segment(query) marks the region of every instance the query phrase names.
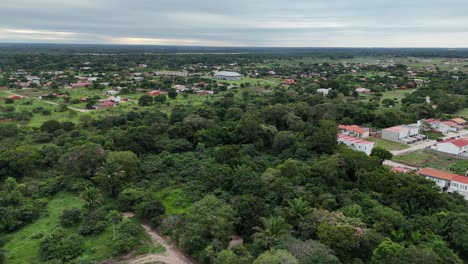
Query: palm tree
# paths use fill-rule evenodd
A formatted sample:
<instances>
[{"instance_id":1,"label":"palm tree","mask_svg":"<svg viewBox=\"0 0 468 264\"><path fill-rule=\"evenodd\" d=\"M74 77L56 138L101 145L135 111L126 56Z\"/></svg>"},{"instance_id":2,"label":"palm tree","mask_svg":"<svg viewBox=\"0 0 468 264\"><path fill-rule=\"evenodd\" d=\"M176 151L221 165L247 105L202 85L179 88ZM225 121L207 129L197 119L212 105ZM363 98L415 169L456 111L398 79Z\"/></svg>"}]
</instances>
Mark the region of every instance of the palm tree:
<instances>
[{"instance_id":1,"label":"palm tree","mask_svg":"<svg viewBox=\"0 0 468 264\"><path fill-rule=\"evenodd\" d=\"M115 161L110 159L108 159L103 162L101 167L97 171L93 179L103 186L108 188L110 195L114 195L115 187L120 184L121 180L125 177L125 172L122 168L122 166Z\"/></svg>"},{"instance_id":2,"label":"palm tree","mask_svg":"<svg viewBox=\"0 0 468 264\"><path fill-rule=\"evenodd\" d=\"M102 200L102 196L96 188L92 187L86 187L84 191L80 194L80 196L85 202L85 207L90 210L91 210L95 209L101 205Z\"/></svg>"},{"instance_id":3,"label":"palm tree","mask_svg":"<svg viewBox=\"0 0 468 264\"><path fill-rule=\"evenodd\" d=\"M270 216L269 218L261 217L260 219L262 223L262 227L255 226L257 227L252 228L257 232L253 234L252 238L255 240L264 242L266 247L269 248L274 245L277 245L284 238L289 234L291 227L282 216Z\"/></svg>"},{"instance_id":4,"label":"palm tree","mask_svg":"<svg viewBox=\"0 0 468 264\"><path fill-rule=\"evenodd\" d=\"M290 214L292 218L302 220L304 216L305 216L312 212L312 208L309 206L308 202L303 200L302 197L299 197L288 201L289 209L289 214Z\"/></svg>"},{"instance_id":5,"label":"palm tree","mask_svg":"<svg viewBox=\"0 0 468 264\"><path fill-rule=\"evenodd\" d=\"M122 214L119 212L115 210L113 210L109 212L109 219L110 219L112 223L113 233L113 240L115 240L116 235L115 228L115 224L121 221L122 219Z\"/></svg>"}]
</instances>

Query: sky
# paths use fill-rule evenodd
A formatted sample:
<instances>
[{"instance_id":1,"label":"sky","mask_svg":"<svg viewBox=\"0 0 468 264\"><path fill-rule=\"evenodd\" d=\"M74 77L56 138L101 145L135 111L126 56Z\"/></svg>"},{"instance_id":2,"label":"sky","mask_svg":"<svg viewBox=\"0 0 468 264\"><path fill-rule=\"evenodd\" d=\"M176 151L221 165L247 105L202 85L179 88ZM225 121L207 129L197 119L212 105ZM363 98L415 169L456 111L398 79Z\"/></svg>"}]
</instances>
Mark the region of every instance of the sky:
<instances>
[{"instance_id":1,"label":"sky","mask_svg":"<svg viewBox=\"0 0 468 264\"><path fill-rule=\"evenodd\" d=\"M0 0L0 43L48 43L154 45L213 46L259 47L451 47L468 48L468 0L271 0L237 0L233 1L213 0Z\"/></svg>"}]
</instances>

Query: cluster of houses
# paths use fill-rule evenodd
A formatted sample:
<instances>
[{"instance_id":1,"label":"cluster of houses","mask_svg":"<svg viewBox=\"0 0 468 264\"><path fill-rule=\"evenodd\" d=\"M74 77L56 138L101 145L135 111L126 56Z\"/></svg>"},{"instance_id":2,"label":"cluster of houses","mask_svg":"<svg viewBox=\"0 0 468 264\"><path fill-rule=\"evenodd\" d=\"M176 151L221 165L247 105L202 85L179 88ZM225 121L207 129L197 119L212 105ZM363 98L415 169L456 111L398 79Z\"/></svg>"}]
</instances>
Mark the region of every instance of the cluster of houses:
<instances>
[{"instance_id":1,"label":"cluster of houses","mask_svg":"<svg viewBox=\"0 0 468 264\"><path fill-rule=\"evenodd\" d=\"M363 139L369 137L369 129L365 128L355 125L338 125L339 132L337 138L338 143L343 144L354 150L366 153L368 155L370 155L375 145L375 142L370 141Z\"/></svg>"},{"instance_id":2,"label":"cluster of houses","mask_svg":"<svg viewBox=\"0 0 468 264\"><path fill-rule=\"evenodd\" d=\"M467 157L468 159L468 137L464 137L466 138L459 138L451 139L439 142L431 147L431 149L444 153L454 155Z\"/></svg>"},{"instance_id":3,"label":"cluster of houses","mask_svg":"<svg viewBox=\"0 0 468 264\"><path fill-rule=\"evenodd\" d=\"M466 125L468 124L467 121L461 118L456 118L449 120L443 121L439 119L435 119L431 118L432 119L428 119L422 120L422 121L429 126L432 130L445 134L452 132L455 132L463 130Z\"/></svg>"}]
</instances>

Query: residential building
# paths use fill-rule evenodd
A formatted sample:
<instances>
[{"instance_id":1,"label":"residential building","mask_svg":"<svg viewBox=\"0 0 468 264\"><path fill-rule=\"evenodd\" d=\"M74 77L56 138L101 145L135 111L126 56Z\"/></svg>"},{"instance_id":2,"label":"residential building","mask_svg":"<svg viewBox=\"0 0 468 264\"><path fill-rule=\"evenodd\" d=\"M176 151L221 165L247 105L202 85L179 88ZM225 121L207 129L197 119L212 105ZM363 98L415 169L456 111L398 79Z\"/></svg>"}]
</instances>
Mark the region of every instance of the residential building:
<instances>
[{"instance_id":1,"label":"residential building","mask_svg":"<svg viewBox=\"0 0 468 264\"><path fill-rule=\"evenodd\" d=\"M413 124L409 125L403 125L387 128L382 130L382 139L405 144L410 144L419 141L424 140L427 136L419 134L420 130L420 125L418 124Z\"/></svg>"},{"instance_id":2,"label":"residential building","mask_svg":"<svg viewBox=\"0 0 468 264\"><path fill-rule=\"evenodd\" d=\"M463 129L463 125L460 125L452 120L444 121L439 120L441 119L434 119L430 118L432 119L428 119L422 120L422 121L429 124L433 130L438 131L444 134L448 134L447 133L459 131Z\"/></svg>"},{"instance_id":3,"label":"residential building","mask_svg":"<svg viewBox=\"0 0 468 264\"><path fill-rule=\"evenodd\" d=\"M342 134L359 138L365 138L369 137L369 129L367 128L363 128L357 125L339 125L338 127L340 135L341 134Z\"/></svg>"},{"instance_id":4,"label":"residential building","mask_svg":"<svg viewBox=\"0 0 468 264\"><path fill-rule=\"evenodd\" d=\"M430 147L433 149L442 152L454 155L461 155L468 156L468 137L465 138L453 139L446 140L438 143Z\"/></svg>"},{"instance_id":5,"label":"residential building","mask_svg":"<svg viewBox=\"0 0 468 264\"><path fill-rule=\"evenodd\" d=\"M468 177L460 175L455 175L454 177L453 175L452 181L449 188L448 187L448 192L456 192L462 195L467 201L468 199Z\"/></svg>"},{"instance_id":6,"label":"residential building","mask_svg":"<svg viewBox=\"0 0 468 264\"><path fill-rule=\"evenodd\" d=\"M423 168L418 171L419 175L423 176L427 179L434 181L438 187L445 191L447 191L451 184L451 182L454 176L458 176L455 174L446 172L430 168Z\"/></svg>"},{"instance_id":7,"label":"residential building","mask_svg":"<svg viewBox=\"0 0 468 264\"><path fill-rule=\"evenodd\" d=\"M330 88L327 89L323 88L319 88L321 89L317 89L317 93L320 94L324 95L322 96L326 96L328 95L330 90L332 89Z\"/></svg>"},{"instance_id":8,"label":"residential building","mask_svg":"<svg viewBox=\"0 0 468 264\"><path fill-rule=\"evenodd\" d=\"M242 76L241 74L234 72L225 71L221 71L216 73L215 73L214 77L219 80L241 80Z\"/></svg>"},{"instance_id":9,"label":"residential building","mask_svg":"<svg viewBox=\"0 0 468 264\"><path fill-rule=\"evenodd\" d=\"M354 150L363 152L369 155L371 154L372 150L374 147L375 143L373 142L342 134L339 134L337 139L338 143L340 143L344 144L350 148Z\"/></svg>"},{"instance_id":10,"label":"residential building","mask_svg":"<svg viewBox=\"0 0 468 264\"><path fill-rule=\"evenodd\" d=\"M458 124L459 125L464 126L468 125L468 122L465 120L461 118L455 118L450 120Z\"/></svg>"},{"instance_id":11,"label":"residential building","mask_svg":"<svg viewBox=\"0 0 468 264\"><path fill-rule=\"evenodd\" d=\"M291 85L296 83L296 80L292 79L284 79L283 82L284 85Z\"/></svg>"},{"instance_id":12,"label":"residential building","mask_svg":"<svg viewBox=\"0 0 468 264\"><path fill-rule=\"evenodd\" d=\"M368 93L372 92L368 89L361 87L357 88L354 90L359 93Z\"/></svg>"},{"instance_id":13,"label":"residential building","mask_svg":"<svg viewBox=\"0 0 468 264\"><path fill-rule=\"evenodd\" d=\"M151 96L167 95L169 93L166 91L157 90L153 90L146 93Z\"/></svg>"}]
</instances>

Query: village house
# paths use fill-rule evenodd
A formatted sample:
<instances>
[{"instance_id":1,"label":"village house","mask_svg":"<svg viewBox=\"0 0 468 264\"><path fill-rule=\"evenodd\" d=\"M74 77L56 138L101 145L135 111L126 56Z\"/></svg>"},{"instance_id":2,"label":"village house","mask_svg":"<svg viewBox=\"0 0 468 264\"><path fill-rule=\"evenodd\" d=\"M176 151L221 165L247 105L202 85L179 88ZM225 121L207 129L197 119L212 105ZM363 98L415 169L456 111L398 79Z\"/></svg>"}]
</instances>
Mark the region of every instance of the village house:
<instances>
[{"instance_id":1,"label":"village house","mask_svg":"<svg viewBox=\"0 0 468 264\"><path fill-rule=\"evenodd\" d=\"M195 92L197 93L195 94L200 95L213 95L214 93L214 91L208 90L200 90Z\"/></svg>"},{"instance_id":2,"label":"village house","mask_svg":"<svg viewBox=\"0 0 468 264\"><path fill-rule=\"evenodd\" d=\"M118 104L117 103L109 100L105 100L107 101L99 102L99 103L95 105L95 109L100 109L111 108Z\"/></svg>"},{"instance_id":3,"label":"village house","mask_svg":"<svg viewBox=\"0 0 468 264\"><path fill-rule=\"evenodd\" d=\"M454 132L459 131L463 129L463 125L460 125L452 120L444 121L439 120L441 119L434 119L430 118L432 119L426 119L421 121L430 125L430 126L433 130L441 132L442 134L446 134L450 132Z\"/></svg>"},{"instance_id":4,"label":"village house","mask_svg":"<svg viewBox=\"0 0 468 264\"><path fill-rule=\"evenodd\" d=\"M169 93L166 91L157 90L153 90L148 92L147 93L147 94L154 97L155 96L166 95Z\"/></svg>"},{"instance_id":5,"label":"village house","mask_svg":"<svg viewBox=\"0 0 468 264\"><path fill-rule=\"evenodd\" d=\"M465 120L461 118L455 118L450 120L461 126L465 126L468 125L468 122Z\"/></svg>"},{"instance_id":6,"label":"village house","mask_svg":"<svg viewBox=\"0 0 468 264\"><path fill-rule=\"evenodd\" d=\"M296 80L292 79L284 79L283 82L284 85L291 85L296 83Z\"/></svg>"},{"instance_id":7,"label":"village house","mask_svg":"<svg viewBox=\"0 0 468 264\"><path fill-rule=\"evenodd\" d=\"M6 97L6 98L13 100L21 100L23 97L19 95L11 95Z\"/></svg>"},{"instance_id":8,"label":"village house","mask_svg":"<svg viewBox=\"0 0 468 264\"><path fill-rule=\"evenodd\" d=\"M108 92L107 90L105 94L108 96L114 96L120 93L118 92L120 91L114 90L109 90Z\"/></svg>"},{"instance_id":9,"label":"village house","mask_svg":"<svg viewBox=\"0 0 468 264\"><path fill-rule=\"evenodd\" d=\"M339 125L338 127L340 135L341 134L342 134L359 138L365 138L369 137L369 129L367 128L363 128L357 125Z\"/></svg>"},{"instance_id":10,"label":"village house","mask_svg":"<svg viewBox=\"0 0 468 264\"><path fill-rule=\"evenodd\" d=\"M409 144L426 139L425 135L420 134L420 124L412 124L410 125L403 125L386 128L382 130L381 138L387 140L391 141L405 144Z\"/></svg>"},{"instance_id":11,"label":"village house","mask_svg":"<svg viewBox=\"0 0 468 264\"><path fill-rule=\"evenodd\" d=\"M358 93L368 93L372 92L368 89L361 87L357 88L354 90Z\"/></svg>"},{"instance_id":12,"label":"village house","mask_svg":"<svg viewBox=\"0 0 468 264\"><path fill-rule=\"evenodd\" d=\"M438 143L432 146L431 145L431 149L441 152L454 155L459 155L468 156L468 137L465 138L455 139L446 140Z\"/></svg>"},{"instance_id":13,"label":"village house","mask_svg":"<svg viewBox=\"0 0 468 264\"><path fill-rule=\"evenodd\" d=\"M373 142L342 134L339 134L337 139L338 143L340 143L344 144L350 148L354 150L366 153L368 155L370 155L374 147L375 143Z\"/></svg>"}]
</instances>

